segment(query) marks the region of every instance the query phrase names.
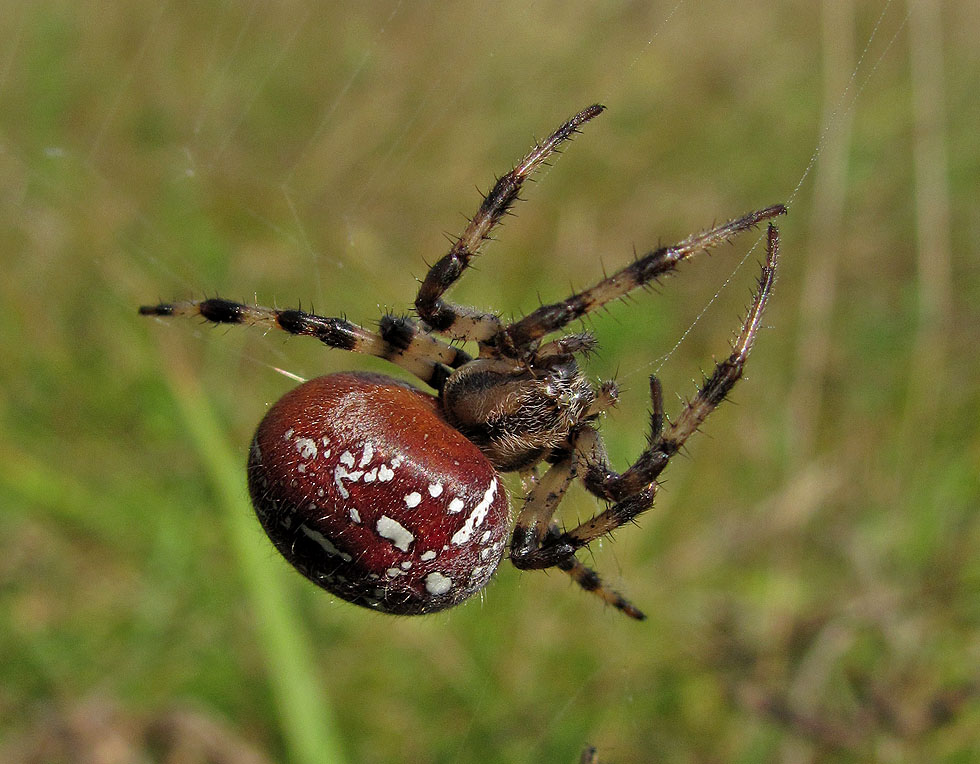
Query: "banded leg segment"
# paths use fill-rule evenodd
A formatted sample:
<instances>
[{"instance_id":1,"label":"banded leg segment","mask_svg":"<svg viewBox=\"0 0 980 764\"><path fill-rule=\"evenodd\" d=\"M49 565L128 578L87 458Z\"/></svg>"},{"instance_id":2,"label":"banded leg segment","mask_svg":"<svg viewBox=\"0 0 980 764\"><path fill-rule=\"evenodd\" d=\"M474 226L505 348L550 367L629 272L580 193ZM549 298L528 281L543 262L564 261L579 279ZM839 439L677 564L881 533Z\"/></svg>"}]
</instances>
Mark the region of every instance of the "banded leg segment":
<instances>
[{"instance_id":1,"label":"banded leg segment","mask_svg":"<svg viewBox=\"0 0 980 764\"><path fill-rule=\"evenodd\" d=\"M240 303L220 298L206 300L169 303L139 307L140 315L167 317L200 317L216 324L241 324L280 329L291 334L315 337L329 347L377 356L386 359L407 370L424 382L440 390L451 370L459 367L472 359L467 353L419 330L418 326L410 320L393 316L383 316L378 334L342 318L321 316L296 309L277 309Z\"/></svg>"},{"instance_id":2,"label":"banded leg segment","mask_svg":"<svg viewBox=\"0 0 980 764\"><path fill-rule=\"evenodd\" d=\"M418 292L415 304L419 317L434 329L462 340L485 340L498 333L502 325L498 316L451 304L441 297L460 277L491 232L519 197L519 193L526 179L558 150L559 146L577 133L582 125L600 114L605 108L597 104L583 110L564 123L547 139L533 148L513 169L498 180L450 251L430 269Z\"/></svg>"},{"instance_id":3,"label":"banded leg segment","mask_svg":"<svg viewBox=\"0 0 980 764\"><path fill-rule=\"evenodd\" d=\"M575 447L587 466L582 481L590 492L614 504L578 526L555 537L544 539L533 555L534 567L549 567L567 559L570 554L617 529L651 507L657 490L657 479L671 459L711 413L726 397L740 377L759 330L763 313L775 280L779 244L777 228L770 224L767 235L767 254L754 298L729 356L717 364L711 375L707 377L692 400L687 404L676 421L663 428L662 392L657 378L650 378L653 406L649 446L625 473L618 474L609 466L597 435L593 439L581 438Z\"/></svg>"},{"instance_id":4,"label":"banded leg segment","mask_svg":"<svg viewBox=\"0 0 980 764\"><path fill-rule=\"evenodd\" d=\"M556 567L569 575L584 590L594 594L610 605L628 616L637 620L646 620L646 615L620 593L606 586L596 572L585 565L573 554L558 563Z\"/></svg>"},{"instance_id":5,"label":"banded leg segment","mask_svg":"<svg viewBox=\"0 0 980 764\"><path fill-rule=\"evenodd\" d=\"M566 544L562 546L557 542L564 536L553 519L556 510L577 473L580 451L579 441L598 442L598 434L590 428L585 428L574 438L575 446L561 459L553 464L533 486L516 521L511 543L510 555L512 563L519 569L540 569L556 567L566 573L585 590L595 595L630 617L643 621L646 616L622 595L606 586L598 574L575 557L574 549Z\"/></svg>"},{"instance_id":6,"label":"banded leg segment","mask_svg":"<svg viewBox=\"0 0 980 764\"><path fill-rule=\"evenodd\" d=\"M767 256L761 271L755 296L738 335L732 345L732 351L728 358L717 364L711 375L706 378L695 396L685 407L677 420L668 426L660 439L659 450L669 456L677 452L685 442L700 426L712 411L725 399L741 376L761 325L762 317L775 280L779 246L778 229L770 223L767 234Z\"/></svg>"},{"instance_id":7,"label":"banded leg segment","mask_svg":"<svg viewBox=\"0 0 980 764\"><path fill-rule=\"evenodd\" d=\"M594 310L643 286L674 269L682 262L699 252L708 250L765 221L787 212L785 205L777 204L748 214L688 238L677 244L650 252L585 291L573 295L563 301L541 307L520 320L505 327L488 343L505 353L509 349L521 350L549 333L556 331Z\"/></svg>"}]
</instances>

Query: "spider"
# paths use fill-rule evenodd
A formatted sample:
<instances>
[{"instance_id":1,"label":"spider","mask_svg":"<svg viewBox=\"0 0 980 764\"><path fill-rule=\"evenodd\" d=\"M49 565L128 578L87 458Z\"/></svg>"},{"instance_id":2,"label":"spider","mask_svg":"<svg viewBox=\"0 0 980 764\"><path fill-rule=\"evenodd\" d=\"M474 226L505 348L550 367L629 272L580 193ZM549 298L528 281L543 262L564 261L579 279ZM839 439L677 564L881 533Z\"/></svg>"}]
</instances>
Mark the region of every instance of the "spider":
<instances>
[{"instance_id":1,"label":"spider","mask_svg":"<svg viewBox=\"0 0 980 764\"><path fill-rule=\"evenodd\" d=\"M499 315L453 304L444 298L515 201L525 181L605 107L595 104L572 116L498 180L449 252L430 268L415 298L415 318L384 315L376 332L340 318L239 303L220 298L142 306L138 312L154 317L197 316L217 324L250 324L317 338L327 346L386 358L436 391L436 396L388 376L357 372L332 374L311 380L291 390L268 410L251 443L247 466L248 489L259 521L280 553L308 579L345 600L389 614L423 614L454 606L484 588L504 555L510 523L509 502L498 473L518 472L526 494L509 539L509 560L521 570L556 568L631 618L644 619L643 613L579 560L576 553L652 507L662 470L740 378L773 286L778 252L778 230L769 222L765 260L754 297L728 357L719 362L675 420L666 423L660 381L650 377L651 411L647 447L622 474L612 468L597 428L598 417L618 401L615 382L590 383L576 359L598 347L590 333L553 334L600 307L660 278L687 258L786 212L785 205L772 205L646 254L591 287L506 324ZM556 510L570 484L577 479L607 508L567 531L555 521ZM462 349L465 342L477 345L475 357Z\"/></svg>"}]
</instances>

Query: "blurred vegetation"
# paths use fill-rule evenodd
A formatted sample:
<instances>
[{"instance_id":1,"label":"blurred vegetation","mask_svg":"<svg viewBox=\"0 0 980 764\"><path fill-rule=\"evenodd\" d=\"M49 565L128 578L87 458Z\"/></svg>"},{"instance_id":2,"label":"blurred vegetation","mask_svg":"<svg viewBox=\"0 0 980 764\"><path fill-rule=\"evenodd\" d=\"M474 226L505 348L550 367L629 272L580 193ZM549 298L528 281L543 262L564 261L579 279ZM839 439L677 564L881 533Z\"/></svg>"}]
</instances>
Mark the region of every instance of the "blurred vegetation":
<instances>
[{"instance_id":1,"label":"blurred vegetation","mask_svg":"<svg viewBox=\"0 0 980 764\"><path fill-rule=\"evenodd\" d=\"M0 381L0 760L11 761L180 761L403 762L574 762L590 743L602 762L964 762L980 760L980 353L978 63L976 3L662 3L124 3L46 1L0 9ZM640 251L753 208L787 200L781 279L746 378L669 471L656 508L586 557L653 617L640 625L602 607L559 575L520 574L506 563L483 597L448 614L395 620L338 603L289 571L258 534L244 492L244 449L261 414L292 384L277 367L302 376L384 364L269 334L138 319L138 304L207 294L309 307L368 323L411 304L415 285L495 177L567 115L598 99L610 107L525 194L527 198L453 296L514 315L589 283ZM647 375L658 371L667 391L689 396L694 378L724 351L754 280L758 248L685 335L757 238L752 235L590 322L603 345L589 372L621 380L624 400L603 426L618 465L642 447ZM581 491L564 503L566 523L596 509Z\"/></svg>"}]
</instances>

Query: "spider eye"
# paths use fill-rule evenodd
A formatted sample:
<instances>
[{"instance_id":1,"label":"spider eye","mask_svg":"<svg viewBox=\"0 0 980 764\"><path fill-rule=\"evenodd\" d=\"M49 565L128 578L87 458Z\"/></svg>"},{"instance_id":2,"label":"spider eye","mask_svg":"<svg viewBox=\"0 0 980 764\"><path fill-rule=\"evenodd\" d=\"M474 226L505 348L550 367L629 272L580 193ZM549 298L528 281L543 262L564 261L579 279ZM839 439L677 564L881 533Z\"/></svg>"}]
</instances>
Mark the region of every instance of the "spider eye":
<instances>
[{"instance_id":1,"label":"spider eye","mask_svg":"<svg viewBox=\"0 0 980 764\"><path fill-rule=\"evenodd\" d=\"M316 378L291 391L270 409L253 439L248 466L249 489L258 518L275 546L305 577L345 600L389 613L408 614L431 612L454 606L484 587L502 558L509 522L508 498L494 468L479 450L444 421L436 398L379 375L348 373Z\"/></svg>"}]
</instances>

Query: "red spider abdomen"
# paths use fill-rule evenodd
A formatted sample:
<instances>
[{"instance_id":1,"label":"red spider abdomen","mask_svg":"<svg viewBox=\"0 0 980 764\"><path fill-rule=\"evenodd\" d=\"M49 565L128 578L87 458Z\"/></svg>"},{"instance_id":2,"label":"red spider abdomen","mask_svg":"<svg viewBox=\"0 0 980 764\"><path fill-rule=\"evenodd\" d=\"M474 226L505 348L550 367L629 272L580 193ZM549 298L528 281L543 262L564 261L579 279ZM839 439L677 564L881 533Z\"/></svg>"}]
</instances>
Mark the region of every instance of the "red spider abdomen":
<instances>
[{"instance_id":1,"label":"red spider abdomen","mask_svg":"<svg viewBox=\"0 0 980 764\"><path fill-rule=\"evenodd\" d=\"M483 588L501 560L509 524L508 499L496 471L480 450L444 420L438 399L386 376L363 373L341 373L313 379L290 391L271 408L257 429L248 458L248 485L257 516L276 547L305 577L345 600L389 613L418 614L450 608Z\"/></svg>"}]
</instances>

